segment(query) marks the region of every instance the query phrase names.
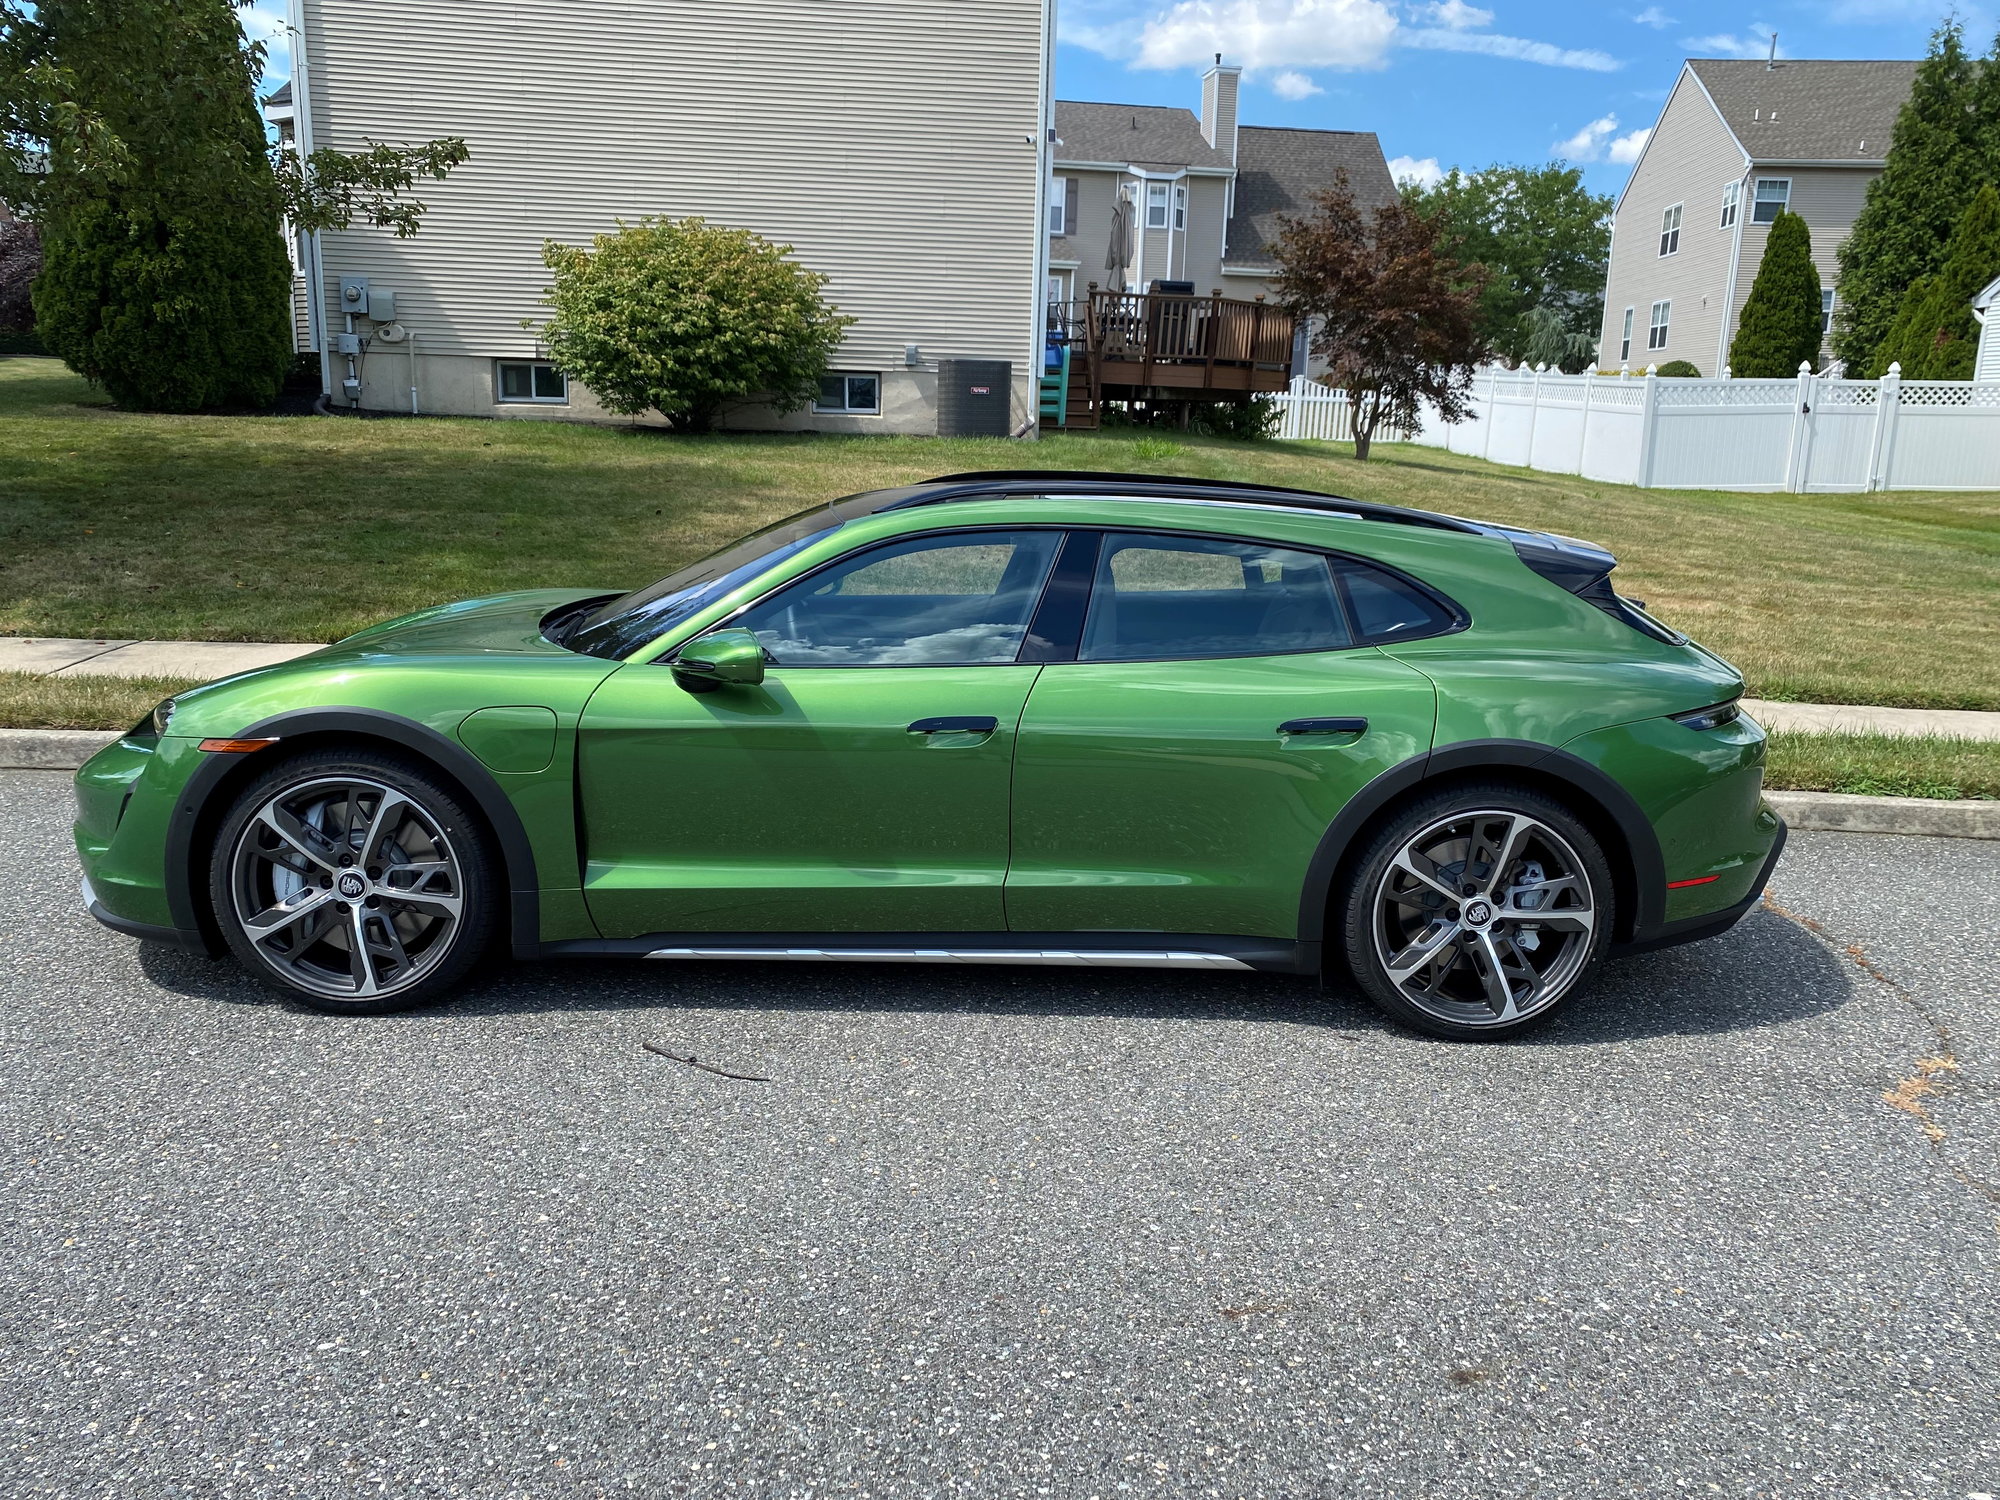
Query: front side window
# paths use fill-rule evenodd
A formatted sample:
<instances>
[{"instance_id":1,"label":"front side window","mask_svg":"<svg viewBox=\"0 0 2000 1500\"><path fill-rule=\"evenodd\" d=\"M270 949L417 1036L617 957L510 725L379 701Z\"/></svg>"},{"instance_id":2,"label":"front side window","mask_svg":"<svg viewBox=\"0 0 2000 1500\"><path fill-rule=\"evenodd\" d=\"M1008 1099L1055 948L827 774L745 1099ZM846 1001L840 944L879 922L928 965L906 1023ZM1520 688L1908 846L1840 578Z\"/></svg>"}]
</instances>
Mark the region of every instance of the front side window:
<instances>
[{"instance_id":1,"label":"front side window","mask_svg":"<svg viewBox=\"0 0 2000 1500\"><path fill-rule=\"evenodd\" d=\"M1166 228L1168 221L1168 183L1154 182L1147 185L1146 228Z\"/></svg>"},{"instance_id":2,"label":"front side window","mask_svg":"<svg viewBox=\"0 0 2000 1500\"><path fill-rule=\"evenodd\" d=\"M1722 192L1719 228L1726 229L1733 227L1737 221L1741 186L1740 181L1732 181L1724 185Z\"/></svg>"},{"instance_id":3,"label":"front side window","mask_svg":"<svg viewBox=\"0 0 2000 1500\"><path fill-rule=\"evenodd\" d=\"M1788 207L1791 179L1757 179L1755 183L1753 213L1753 222L1763 224L1771 223Z\"/></svg>"},{"instance_id":4,"label":"front side window","mask_svg":"<svg viewBox=\"0 0 2000 1500\"><path fill-rule=\"evenodd\" d=\"M1060 531L949 533L890 543L849 557L759 602L731 623L755 633L774 665L782 667L930 666L1008 663L1016 660L1060 542Z\"/></svg>"},{"instance_id":5,"label":"front side window","mask_svg":"<svg viewBox=\"0 0 2000 1500\"><path fill-rule=\"evenodd\" d=\"M1619 358L1621 363L1629 362L1635 317L1635 307L1628 306L1623 311L1622 329Z\"/></svg>"},{"instance_id":6,"label":"front side window","mask_svg":"<svg viewBox=\"0 0 2000 1500\"><path fill-rule=\"evenodd\" d=\"M1345 648L1354 644L1325 556L1262 544L1174 536L1111 534L1103 539L1078 659L1088 661L1247 656Z\"/></svg>"},{"instance_id":7,"label":"front side window","mask_svg":"<svg viewBox=\"0 0 2000 1500\"><path fill-rule=\"evenodd\" d=\"M832 373L821 378L819 395L812 406L817 413L876 415L880 413L879 375L869 373Z\"/></svg>"},{"instance_id":8,"label":"front side window","mask_svg":"<svg viewBox=\"0 0 2000 1500\"><path fill-rule=\"evenodd\" d=\"M1671 300L1652 303L1647 346L1649 350L1662 350L1667 346L1671 307Z\"/></svg>"},{"instance_id":9,"label":"front side window","mask_svg":"<svg viewBox=\"0 0 2000 1500\"><path fill-rule=\"evenodd\" d=\"M1679 242L1683 205L1676 204L1666 209L1663 213L1659 252L1661 258L1677 253Z\"/></svg>"},{"instance_id":10,"label":"front side window","mask_svg":"<svg viewBox=\"0 0 2000 1500\"><path fill-rule=\"evenodd\" d=\"M503 403L566 403L568 399L566 380L561 371L546 362L499 362L496 367L496 398Z\"/></svg>"}]
</instances>

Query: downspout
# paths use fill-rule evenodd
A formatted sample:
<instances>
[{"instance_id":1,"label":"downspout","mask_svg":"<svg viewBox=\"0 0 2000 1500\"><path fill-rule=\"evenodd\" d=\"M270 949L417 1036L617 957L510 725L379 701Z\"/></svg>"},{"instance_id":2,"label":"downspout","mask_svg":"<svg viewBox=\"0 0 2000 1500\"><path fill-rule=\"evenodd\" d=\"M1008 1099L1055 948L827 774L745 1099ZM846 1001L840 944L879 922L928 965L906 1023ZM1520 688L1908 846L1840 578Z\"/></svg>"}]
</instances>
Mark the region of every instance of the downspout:
<instances>
[{"instance_id":1,"label":"downspout","mask_svg":"<svg viewBox=\"0 0 2000 1500\"><path fill-rule=\"evenodd\" d=\"M311 77L304 17L304 0L287 0L287 24L291 53L294 106L294 146L301 157L309 159L315 148L312 119ZM301 236L307 296L308 331L320 358L322 394L332 390L332 370L323 303L324 273L320 234L316 231Z\"/></svg>"},{"instance_id":2,"label":"downspout","mask_svg":"<svg viewBox=\"0 0 2000 1500\"><path fill-rule=\"evenodd\" d=\"M1027 421L1019 436L1039 438L1040 381L1047 335L1046 291L1048 278L1049 238L1048 230L1055 127L1053 111L1053 61L1056 0L1043 0L1038 72L1039 126L1036 145L1035 230L1030 307L1030 338L1026 388L1029 393Z\"/></svg>"},{"instance_id":3,"label":"downspout","mask_svg":"<svg viewBox=\"0 0 2000 1500\"><path fill-rule=\"evenodd\" d=\"M1728 353L1734 296L1741 256L1742 235L1746 218L1754 209L1754 201L1742 191L1743 186L1751 186L1754 163L1746 163L1738 183L1739 191L1735 221L1732 227L1732 246L1722 305L1717 354L1712 374L1718 379L1729 362Z\"/></svg>"}]
</instances>

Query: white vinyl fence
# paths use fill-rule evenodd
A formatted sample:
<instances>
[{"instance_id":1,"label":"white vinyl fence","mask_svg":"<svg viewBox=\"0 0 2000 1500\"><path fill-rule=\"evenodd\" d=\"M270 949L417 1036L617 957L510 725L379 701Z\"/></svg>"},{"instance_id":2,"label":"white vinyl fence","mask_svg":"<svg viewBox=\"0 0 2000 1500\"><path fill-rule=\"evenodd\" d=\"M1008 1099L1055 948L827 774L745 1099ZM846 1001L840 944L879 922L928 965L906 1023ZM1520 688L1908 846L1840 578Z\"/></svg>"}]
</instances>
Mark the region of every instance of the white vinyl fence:
<instances>
[{"instance_id":1,"label":"white vinyl fence","mask_svg":"<svg viewBox=\"0 0 2000 1500\"><path fill-rule=\"evenodd\" d=\"M1484 369L1473 380L1473 417L1456 425L1429 420L1413 441L1499 462L1643 487L1806 492L1855 492L1896 489L2000 489L2000 383L1904 382L1894 365L1879 382L1816 377L1804 368L1795 379L1755 380L1566 375L1525 370Z\"/></svg>"},{"instance_id":2,"label":"white vinyl fence","mask_svg":"<svg viewBox=\"0 0 2000 1500\"><path fill-rule=\"evenodd\" d=\"M1282 414L1276 437L1283 440L1351 441L1354 437L1349 398L1345 390L1334 390L1303 376L1293 378L1287 391L1270 397ZM1376 441L1407 441L1410 435L1400 430L1384 427L1375 434Z\"/></svg>"}]
</instances>

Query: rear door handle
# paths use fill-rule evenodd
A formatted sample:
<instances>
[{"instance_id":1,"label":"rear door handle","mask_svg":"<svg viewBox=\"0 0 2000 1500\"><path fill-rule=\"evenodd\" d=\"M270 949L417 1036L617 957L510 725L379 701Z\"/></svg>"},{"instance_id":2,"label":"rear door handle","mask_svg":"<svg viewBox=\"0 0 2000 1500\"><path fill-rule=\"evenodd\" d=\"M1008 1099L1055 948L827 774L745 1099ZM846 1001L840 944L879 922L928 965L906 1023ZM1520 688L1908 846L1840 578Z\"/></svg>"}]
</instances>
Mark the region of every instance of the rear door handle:
<instances>
[{"instance_id":1,"label":"rear door handle","mask_svg":"<svg viewBox=\"0 0 2000 1500\"><path fill-rule=\"evenodd\" d=\"M1287 721L1278 726L1278 732L1282 735L1303 735L1318 734L1337 735L1366 733L1370 721L1364 717L1326 717L1322 718L1304 718Z\"/></svg>"},{"instance_id":2,"label":"rear door handle","mask_svg":"<svg viewBox=\"0 0 2000 1500\"><path fill-rule=\"evenodd\" d=\"M916 734L930 734L956 732L989 733L996 732L998 725L997 716L943 716L921 719L908 725L908 732Z\"/></svg>"}]
</instances>

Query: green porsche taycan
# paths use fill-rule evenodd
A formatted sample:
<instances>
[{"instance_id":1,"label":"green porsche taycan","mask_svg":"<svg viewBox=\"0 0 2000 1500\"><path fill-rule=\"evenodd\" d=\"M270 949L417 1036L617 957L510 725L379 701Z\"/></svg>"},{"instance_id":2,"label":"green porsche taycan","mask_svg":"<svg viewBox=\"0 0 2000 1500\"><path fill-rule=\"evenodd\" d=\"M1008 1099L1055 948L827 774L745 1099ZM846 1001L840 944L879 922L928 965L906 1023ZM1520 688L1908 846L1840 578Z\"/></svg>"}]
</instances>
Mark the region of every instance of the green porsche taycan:
<instances>
[{"instance_id":1,"label":"green porsche taycan","mask_svg":"<svg viewBox=\"0 0 2000 1500\"><path fill-rule=\"evenodd\" d=\"M314 654L181 693L79 771L77 835L89 910L119 932L237 958L270 984L317 1010L375 1014L442 998L497 944L519 956L1100 965L1344 974L1395 1018L1447 1038L1502 1037L1548 1017L1609 957L1724 932L1758 900L1785 827L1761 799L1763 732L1737 709L1738 672L1614 592L1610 554L1568 538L1295 491L1159 477L1003 471L954 476L816 507L639 591L540 590L441 606L373 627Z\"/></svg>"}]
</instances>

